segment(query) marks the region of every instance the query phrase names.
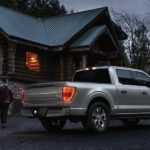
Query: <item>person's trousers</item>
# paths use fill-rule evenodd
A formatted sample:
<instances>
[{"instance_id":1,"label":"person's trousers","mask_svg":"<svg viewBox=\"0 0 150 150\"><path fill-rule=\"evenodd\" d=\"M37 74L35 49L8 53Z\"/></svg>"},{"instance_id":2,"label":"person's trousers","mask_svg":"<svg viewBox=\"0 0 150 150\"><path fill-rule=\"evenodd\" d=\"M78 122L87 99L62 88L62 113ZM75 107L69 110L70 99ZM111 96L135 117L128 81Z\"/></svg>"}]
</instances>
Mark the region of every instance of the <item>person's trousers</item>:
<instances>
[{"instance_id":1,"label":"person's trousers","mask_svg":"<svg viewBox=\"0 0 150 150\"><path fill-rule=\"evenodd\" d=\"M7 116L9 107L9 103L4 103L0 102L0 112L1 124L6 124L7 120Z\"/></svg>"}]
</instances>

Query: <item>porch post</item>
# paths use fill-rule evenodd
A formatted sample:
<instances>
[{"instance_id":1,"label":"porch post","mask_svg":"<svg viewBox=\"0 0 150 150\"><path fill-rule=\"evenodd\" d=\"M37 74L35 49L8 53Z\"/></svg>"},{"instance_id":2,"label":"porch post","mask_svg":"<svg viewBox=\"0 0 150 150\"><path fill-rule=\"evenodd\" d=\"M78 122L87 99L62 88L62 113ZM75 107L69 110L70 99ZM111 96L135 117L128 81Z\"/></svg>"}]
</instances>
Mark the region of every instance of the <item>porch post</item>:
<instances>
[{"instance_id":1,"label":"porch post","mask_svg":"<svg viewBox=\"0 0 150 150\"><path fill-rule=\"evenodd\" d=\"M64 62L63 57L60 56L60 79L63 80L64 80Z\"/></svg>"},{"instance_id":2,"label":"porch post","mask_svg":"<svg viewBox=\"0 0 150 150\"><path fill-rule=\"evenodd\" d=\"M3 70L2 72L3 68L3 50L1 46L0 47L0 74L3 74Z\"/></svg>"},{"instance_id":3,"label":"porch post","mask_svg":"<svg viewBox=\"0 0 150 150\"><path fill-rule=\"evenodd\" d=\"M16 48L16 44L11 42L9 42L8 45L8 74L14 74L15 72L15 58Z\"/></svg>"},{"instance_id":4,"label":"porch post","mask_svg":"<svg viewBox=\"0 0 150 150\"><path fill-rule=\"evenodd\" d=\"M82 58L82 68L86 68L87 66L87 55L83 55Z\"/></svg>"}]
</instances>

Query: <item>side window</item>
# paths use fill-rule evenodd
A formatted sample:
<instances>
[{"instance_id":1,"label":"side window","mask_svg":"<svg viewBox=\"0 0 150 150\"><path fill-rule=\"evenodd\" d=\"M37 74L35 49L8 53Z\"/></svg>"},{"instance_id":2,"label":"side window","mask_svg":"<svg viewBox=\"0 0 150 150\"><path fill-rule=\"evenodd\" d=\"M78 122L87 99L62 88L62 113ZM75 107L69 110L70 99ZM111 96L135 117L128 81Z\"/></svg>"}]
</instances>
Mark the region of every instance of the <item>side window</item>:
<instances>
[{"instance_id":1,"label":"side window","mask_svg":"<svg viewBox=\"0 0 150 150\"><path fill-rule=\"evenodd\" d=\"M121 84L130 85L136 85L136 81L134 80L132 76L131 71L127 70L125 70L117 69L116 71L119 81Z\"/></svg>"},{"instance_id":2,"label":"side window","mask_svg":"<svg viewBox=\"0 0 150 150\"><path fill-rule=\"evenodd\" d=\"M141 72L135 71L132 72L134 78L136 78L134 79L140 82L141 82L141 85L143 81L143 85L145 83L149 83L150 85L150 77L145 74Z\"/></svg>"}]
</instances>

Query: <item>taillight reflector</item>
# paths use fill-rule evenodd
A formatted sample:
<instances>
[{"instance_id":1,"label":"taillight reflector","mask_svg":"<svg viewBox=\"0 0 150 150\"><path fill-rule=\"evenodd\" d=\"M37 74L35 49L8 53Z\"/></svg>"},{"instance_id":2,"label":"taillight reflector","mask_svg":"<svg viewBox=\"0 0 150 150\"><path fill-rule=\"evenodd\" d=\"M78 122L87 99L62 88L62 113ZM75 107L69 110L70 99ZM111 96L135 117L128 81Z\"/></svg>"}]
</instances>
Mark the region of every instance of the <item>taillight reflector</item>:
<instances>
[{"instance_id":1,"label":"taillight reflector","mask_svg":"<svg viewBox=\"0 0 150 150\"><path fill-rule=\"evenodd\" d=\"M76 92L76 88L75 87L65 86L64 88L63 86L62 93L63 101L66 103L71 103L74 96Z\"/></svg>"}]
</instances>

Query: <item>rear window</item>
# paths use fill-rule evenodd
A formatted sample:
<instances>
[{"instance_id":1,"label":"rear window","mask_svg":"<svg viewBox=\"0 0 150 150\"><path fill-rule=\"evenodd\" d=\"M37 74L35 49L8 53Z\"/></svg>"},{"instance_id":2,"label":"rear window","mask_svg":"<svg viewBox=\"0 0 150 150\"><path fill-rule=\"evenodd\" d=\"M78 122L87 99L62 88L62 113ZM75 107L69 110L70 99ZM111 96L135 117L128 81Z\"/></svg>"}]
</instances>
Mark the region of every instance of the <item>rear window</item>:
<instances>
[{"instance_id":1,"label":"rear window","mask_svg":"<svg viewBox=\"0 0 150 150\"><path fill-rule=\"evenodd\" d=\"M74 77L73 80L73 81L82 82L90 82L99 83L103 83L110 84L111 82L110 76L108 70L109 69L99 69L95 70L86 70L78 72L76 72Z\"/></svg>"}]
</instances>

